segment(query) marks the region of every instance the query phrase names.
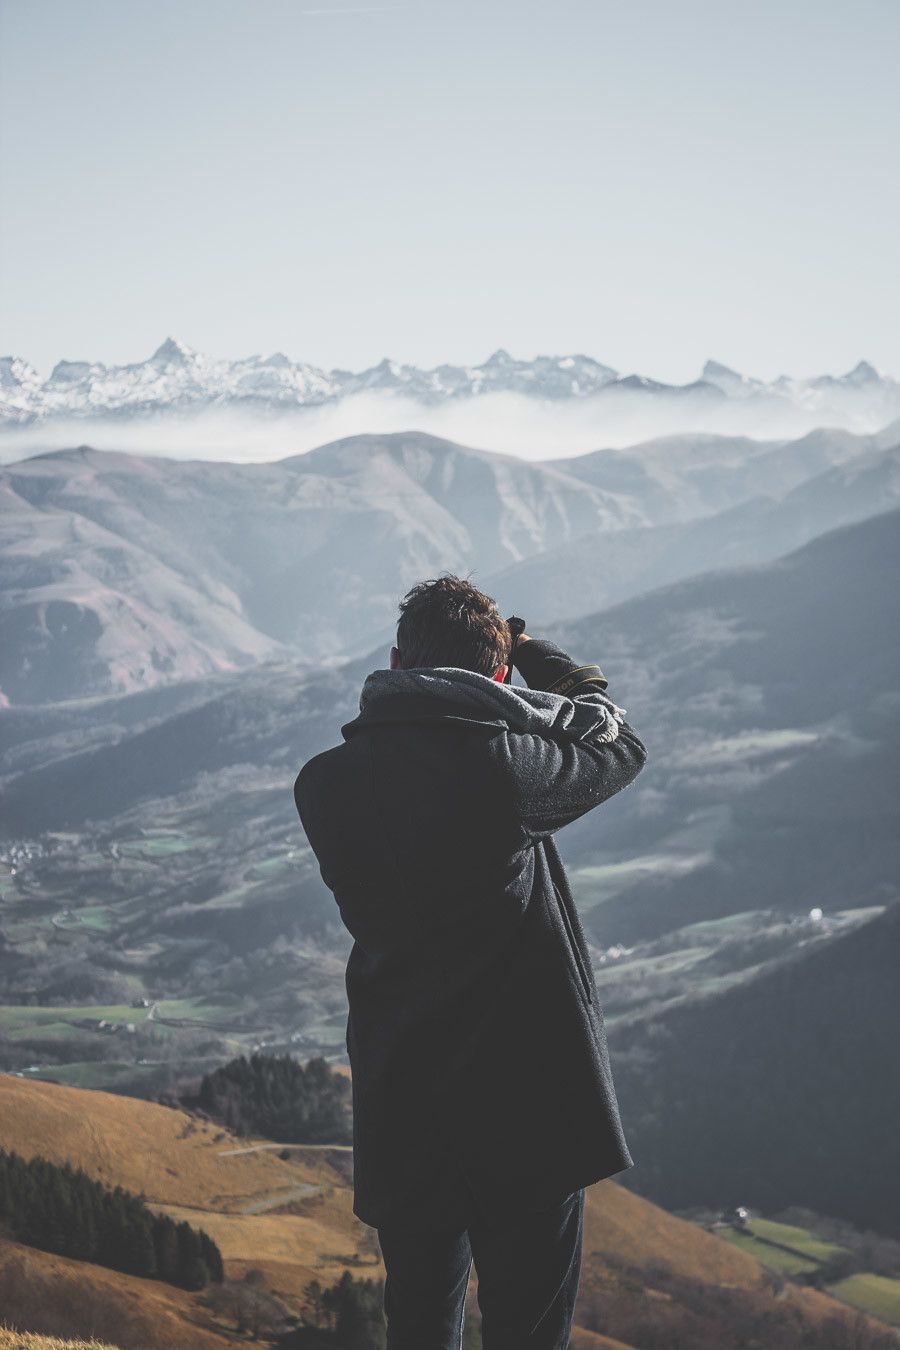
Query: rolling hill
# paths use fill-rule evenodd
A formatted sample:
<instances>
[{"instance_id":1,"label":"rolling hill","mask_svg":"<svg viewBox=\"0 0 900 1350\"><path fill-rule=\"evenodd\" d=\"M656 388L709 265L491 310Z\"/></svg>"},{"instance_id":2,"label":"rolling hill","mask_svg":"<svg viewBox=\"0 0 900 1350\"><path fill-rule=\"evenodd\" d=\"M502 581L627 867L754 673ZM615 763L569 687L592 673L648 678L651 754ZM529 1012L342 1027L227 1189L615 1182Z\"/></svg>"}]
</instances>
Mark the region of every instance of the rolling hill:
<instances>
[{"instance_id":1,"label":"rolling hill","mask_svg":"<svg viewBox=\"0 0 900 1350\"><path fill-rule=\"evenodd\" d=\"M268 463L238 464L94 450L87 446L35 456L0 469L0 701L19 705L139 691L284 658L305 669L363 654L376 642L390 643L398 599L417 579L440 570L475 570L478 584L490 586L506 612L520 607L540 621L586 613L715 564L766 560L823 530L889 507L897 495L896 428L866 437L825 429L791 442L715 436L666 437L620 451L602 450L572 459L528 463L512 455L475 450L417 432L352 437Z\"/></svg>"},{"instance_id":2,"label":"rolling hill","mask_svg":"<svg viewBox=\"0 0 900 1350\"><path fill-rule=\"evenodd\" d=\"M122 692L242 666L288 650L307 663L366 649L390 621L399 595L423 574L443 567L500 566L591 529L612 529L644 519L638 506L626 497L587 485L552 466L528 464L514 457L473 450L415 432L387 437L363 436L275 462L253 465L210 463L79 449L36 456L0 470L0 543L3 559L0 619L0 689L8 702L21 703Z\"/></svg>"},{"instance_id":3,"label":"rolling hill","mask_svg":"<svg viewBox=\"0 0 900 1350\"><path fill-rule=\"evenodd\" d=\"M33 1350L70 1350L69 1337L90 1338L87 1347L81 1339L71 1350L102 1350L93 1340L94 1336L120 1350L224 1350L234 1343L223 1328L214 1328L198 1297L162 1284L29 1248L0 1238L0 1317L21 1329L48 1333L54 1340L36 1342ZM32 1350L30 1341L4 1340L0 1331L0 1349Z\"/></svg>"},{"instance_id":4,"label":"rolling hill","mask_svg":"<svg viewBox=\"0 0 900 1350\"><path fill-rule=\"evenodd\" d=\"M342 1269L382 1277L376 1234L352 1216L350 1179L329 1161L329 1151L292 1147L286 1160L251 1140L236 1140L209 1124L179 1111L106 1094L0 1077L0 1145L25 1154L68 1158L100 1179L141 1186L150 1205L173 1215L202 1214L204 1225L221 1245L229 1279L256 1267L288 1306L297 1306L304 1284L313 1275L325 1284ZM651 1322L655 1337L692 1335L698 1347L726 1344L734 1326L748 1320L768 1327L767 1347L788 1349L800 1334L806 1344L828 1346L836 1325L859 1337L857 1346L880 1350L891 1343L883 1326L851 1312L820 1292L788 1284L780 1290L766 1270L747 1254L704 1229L669 1214L610 1180L589 1188L586 1203L583 1278L576 1315L579 1345L643 1345ZM108 1311L93 1324L98 1335L118 1320L115 1345L207 1350L225 1342L197 1296L175 1292L165 1308L154 1304L161 1286L0 1242L0 1289L11 1269L25 1280L13 1297L30 1300L38 1287L49 1309L57 1307L79 1273L84 1294L75 1300L68 1334L85 1334L77 1323L82 1307ZM276 1201L269 1213L246 1212L249 1196ZM468 1307L474 1316L478 1274L472 1272ZM151 1318L159 1320L155 1338L141 1339ZM128 1334L125 1312L128 1306L138 1331ZM290 1193L307 1185L316 1188L297 1200Z\"/></svg>"}]
</instances>

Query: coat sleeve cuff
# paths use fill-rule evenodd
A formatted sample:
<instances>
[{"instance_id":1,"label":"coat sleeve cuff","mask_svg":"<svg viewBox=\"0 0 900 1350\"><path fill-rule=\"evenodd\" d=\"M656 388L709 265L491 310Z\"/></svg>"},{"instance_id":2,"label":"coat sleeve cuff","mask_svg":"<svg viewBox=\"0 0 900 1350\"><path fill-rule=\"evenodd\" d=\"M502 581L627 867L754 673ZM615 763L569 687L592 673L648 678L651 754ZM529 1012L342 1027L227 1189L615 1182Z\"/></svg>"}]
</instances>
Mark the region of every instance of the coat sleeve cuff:
<instances>
[{"instance_id":1,"label":"coat sleeve cuff","mask_svg":"<svg viewBox=\"0 0 900 1350\"><path fill-rule=\"evenodd\" d=\"M517 643L513 663L529 687L562 694L568 697L595 689L606 689L608 682L598 664L583 665L575 661L555 643L548 639L533 638L523 643Z\"/></svg>"}]
</instances>

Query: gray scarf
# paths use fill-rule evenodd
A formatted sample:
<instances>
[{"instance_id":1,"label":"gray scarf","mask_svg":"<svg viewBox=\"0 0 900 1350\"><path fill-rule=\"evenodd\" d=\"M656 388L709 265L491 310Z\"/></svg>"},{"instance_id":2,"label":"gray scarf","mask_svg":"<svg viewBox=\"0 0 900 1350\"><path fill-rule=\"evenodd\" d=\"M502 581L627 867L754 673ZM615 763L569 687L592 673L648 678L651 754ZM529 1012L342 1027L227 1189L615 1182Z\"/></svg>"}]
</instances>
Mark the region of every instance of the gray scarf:
<instances>
[{"instance_id":1,"label":"gray scarf","mask_svg":"<svg viewBox=\"0 0 900 1350\"><path fill-rule=\"evenodd\" d=\"M619 707L599 689L577 695L577 702L562 695L525 686L501 683L487 676L464 668L448 667L419 667L411 669L376 669L365 678L359 698L360 714L386 701L401 700L410 695L432 694L458 706L463 713L468 709L491 713L513 731L579 740L589 735L600 741L614 741L627 710Z\"/></svg>"}]
</instances>

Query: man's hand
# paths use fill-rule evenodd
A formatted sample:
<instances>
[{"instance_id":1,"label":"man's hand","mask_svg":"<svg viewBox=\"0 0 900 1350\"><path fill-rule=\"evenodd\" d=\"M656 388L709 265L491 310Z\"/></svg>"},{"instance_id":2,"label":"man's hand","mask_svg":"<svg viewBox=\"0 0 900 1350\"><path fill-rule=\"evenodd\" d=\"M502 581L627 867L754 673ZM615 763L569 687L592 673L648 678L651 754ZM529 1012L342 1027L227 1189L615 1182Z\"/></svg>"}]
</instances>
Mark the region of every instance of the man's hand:
<instances>
[{"instance_id":1,"label":"man's hand","mask_svg":"<svg viewBox=\"0 0 900 1350\"><path fill-rule=\"evenodd\" d=\"M550 639L544 638L533 639L525 632L518 635L518 642L534 640L534 650L519 648L521 660L512 653L512 661L528 686L571 697L581 692L594 692L597 687L602 691L606 690L608 682L598 664L579 664Z\"/></svg>"}]
</instances>

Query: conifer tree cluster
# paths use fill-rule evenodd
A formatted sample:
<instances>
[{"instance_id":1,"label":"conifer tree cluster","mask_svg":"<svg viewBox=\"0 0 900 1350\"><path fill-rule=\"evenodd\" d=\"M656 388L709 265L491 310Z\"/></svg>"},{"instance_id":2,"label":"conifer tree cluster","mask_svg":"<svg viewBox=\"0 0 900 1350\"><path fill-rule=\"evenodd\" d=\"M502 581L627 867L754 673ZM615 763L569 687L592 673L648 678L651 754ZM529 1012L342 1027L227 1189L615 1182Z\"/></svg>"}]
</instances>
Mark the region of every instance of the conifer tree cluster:
<instances>
[{"instance_id":1,"label":"conifer tree cluster","mask_svg":"<svg viewBox=\"0 0 900 1350\"><path fill-rule=\"evenodd\" d=\"M119 1186L110 1188L67 1163L59 1165L39 1156L28 1161L16 1153L0 1149L0 1216L15 1239L27 1245L64 1256L85 1260L130 1274L159 1279L192 1291L223 1279L223 1265L220 1250L206 1232L151 1211L141 1198Z\"/></svg>"},{"instance_id":2,"label":"conifer tree cluster","mask_svg":"<svg viewBox=\"0 0 900 1350\"><path fill-rule=\"evenodd\" d=\"M317 1280L311 1281L304 1289L306 1307L311 1324L325 1332L328 1341L338 1350L384 1350L386 1343L386 1326L383 1314L384 1280L356 1279L346 1269L337 1283L329 1287L322 1287Z\"/></svg>"},{"instance_id":3,"label":"conifer tree cluster","mask_svg":"<svg viewBox=\"0 0 900 1350\"><path fill-rule=\"evenodd\" d=\"M259 1134L276 1142L293 1143L350 1143L352 1138L352 1121L350 1107L351 1087L347 1077L333 1071L323 1057L310 1058L305 1068L289 1055L273 1056L254 1054L249 1057L242 1056L205 1075L200 1084L198 1103L208 1114L238 1134Z\"/></svg>"}]
</instances>

